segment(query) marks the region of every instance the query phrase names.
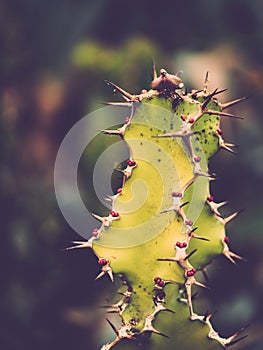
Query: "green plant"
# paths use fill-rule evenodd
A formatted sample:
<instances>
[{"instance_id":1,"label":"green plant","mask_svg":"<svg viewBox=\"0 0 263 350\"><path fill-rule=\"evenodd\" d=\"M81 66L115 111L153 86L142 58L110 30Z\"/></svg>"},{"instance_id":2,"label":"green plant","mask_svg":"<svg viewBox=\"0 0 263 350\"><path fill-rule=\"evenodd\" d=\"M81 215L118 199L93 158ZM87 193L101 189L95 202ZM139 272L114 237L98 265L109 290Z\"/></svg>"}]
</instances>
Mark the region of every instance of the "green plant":
<instances>
[{"instance_id":1,"label":"green plant","mask_svg":"<svg viewBox=\"0 0 263 350\"><path fill-rule=\"evenodd\" d=\"M116 334L116 338L102 347L103 350L110 349L198 349L214 350L229 347L245 337L239 336L243 329L224 339L213 329L210 313L201 313L195 310L203 310L205 299L196 297L196 288L208 288L200 279L208 264L217 256L222 254L232 262L242 258L229 249L225 227L238 213L233 214L225 219L220 213L220 209L225 203L216 203L210 191L210 182L216 178L209 171L207 161L221 148L233 153L233 145L224 141L220 127L221 117L240 118L232 114L226 113L225 109L241 102L244 98L222 104L216 97L223 92L217 89L210 94L207 89L208 76L202 89L186 92L182 80L176 75L170 75L162 68L158 78L154 67L154 77L149 91L143 91L138 95L131 95L113 83L107 82L124 97L125 103L107 103L112 106L130 108L130 115L117 130L101 130L103 134L118 135L129 150L129 159L118 166L116 170L122 174L122 181L115 194L109 198L111 202L111 210L107 216L92 215L102 223L99 228L94 230L92 238L71 248L84 247L91 247L97 256L101 271L96 279L108 275L112 281L118 279L120 283L118 294L120 299L105 307L110 311L119 314L121 319L121 326L117 327L108 319L106 319ZM128 203L132 203L131 209L127 210Z\"/></svg>"}]
</instances>

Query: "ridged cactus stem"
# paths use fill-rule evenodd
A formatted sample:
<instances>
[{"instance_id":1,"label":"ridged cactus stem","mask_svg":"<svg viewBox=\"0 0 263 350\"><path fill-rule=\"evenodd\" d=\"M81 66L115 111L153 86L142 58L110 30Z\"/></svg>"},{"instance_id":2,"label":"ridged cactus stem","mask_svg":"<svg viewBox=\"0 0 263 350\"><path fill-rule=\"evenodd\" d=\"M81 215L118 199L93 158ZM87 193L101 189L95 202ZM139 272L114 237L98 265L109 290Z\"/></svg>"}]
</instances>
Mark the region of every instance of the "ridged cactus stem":
<instances>
[{"instance_id":1,"label":"ridged cactus stem","mask_svg":"<svg viewBox=\"0 0 263 350\"><path fill-rule=\"evenodd\" d=\"M141 94L133 95L108 80L107 84L119 92L125 101L104 103L110 106L130 109L130 114L121 126L115 130L100 130L100 132L120 139L129 152L129 159L115 170L123 176L117 192L107 198L111 206L108 215L102 217L97 213L92 213L99 223L88 242L74 242L76 245L67 249L90 248L96 254L101 270L96 279L108 276L111 281L120 280L119 300L110 305L103 305L109 312L118 314L121 320L121 327L117 327L111 320L107 318L108 323L115 333L115 339L102 346L101 350L118 349L178 349L213 350L229 347L245 337L240 335L244 328L225 339L214 328L211 321L212 315L206 311L201 314L195 310L200 308L197 294L198 288L209 289L200 278L202 274L206 275L206 268L216 256L223 255L232 263L243 258L230 250L225 226L237 216L238 211L225 218L220 211L227 202L217 203L211 193L210 183L216 179L215 174L211 174L207 162L218 150L223 149L233 153L235 145L224 140L220 124L221 118L241 119L241 117L225 112L225 109L242 102L245 98L236 99L227 103L218 102L218 96L226 90L215 89L212 93L208 93L208 73L205 79L204 88L187 93L183 82L179 76L170 74L161 68L159 77L154 66L153 79L150 91L143 90ZM139 199L140 205L136 206L136 195Z\"/></svg>"}]
</instances>

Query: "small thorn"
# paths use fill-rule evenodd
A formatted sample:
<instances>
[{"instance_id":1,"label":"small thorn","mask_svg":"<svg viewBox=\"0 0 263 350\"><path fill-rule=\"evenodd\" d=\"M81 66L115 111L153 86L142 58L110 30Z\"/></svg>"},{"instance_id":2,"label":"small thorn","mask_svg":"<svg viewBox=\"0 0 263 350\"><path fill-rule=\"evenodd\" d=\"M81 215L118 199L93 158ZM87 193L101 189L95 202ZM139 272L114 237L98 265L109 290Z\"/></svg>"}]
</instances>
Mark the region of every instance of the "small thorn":
<instances>
[{"instance_id":1,"label":"small thorn","mask_svg":"<svg viewBox=\"0 0 263 350\"><path fill-rule=\"evenodd\" d=\"M99 275L94 279L97 280L103 277L106 273L107 272L103 271L99 273Z\"/></svg>"},{"instance_id":2,"label":"small thorn","mask_svg":"<svg viewBox=\"0 0 263 350\"><path fill-rule=\"evenodd\" d=\"M157 79L157 74L155 64L153 59L152 61L153 75L153 80Z\"/></svg>"},{"instance_id":3,"label":"small thorn","mask_svg":"<svg viewBox=\"0 0 263 350\"><path fill-rule=\"evenodd\" d=\"M221 112L221 111L208 110L204 112L206 113L204 114L215 115L226 117L237 119L245 119L242 117L238 116L228 113Z\"/></svg>"},{"instance_id":4,"label":"small thorn","mask_svg":"<svg viewBox=\"0 0 263 350\"><path fill-rule=\"evenodd\" d=\"M107 272L112 282L114 282L114 277L113 276L112 269L108 270Z\"/></svg>"},{"instance_id":5,"label":"small thorn","mask_svg":"<svg viewBox=\"0 0 263 350\"><path fill-rule=\"evenodd\" d=\"M201 109L204 111L206 108L208 104L211 100L213 97L214 96L217 94L217 89L218 91L217 87L212 93L208 95L202 103L201 105Z\"/></svg>"},{"instance_id":6,"label":"small thorn","mask_svg":"<svg viewBox=\"0 0 263 350\"><path fill-rule=\"evenodd\" d=\"M159 331L155 329L152 325L152 321L154 320L154 316L152 315L148 315L146 318L145 325L141 332L141 333L146 332L151 332L157 334L166 338L170 339L170 337Z\"/></svg>"},{"instance_id":7,"label":"small thorn","mask_svg":"<svg viewBox=\"0 0 263 350\"><path fill-rule=\"evenodd\" d=\"M211 241L209 239L195 234L193 234L192 237L193 238L205 241Z\"/></svg>"},{"instance_id":8,"label":"small thorn","mask_svg":"<svg viewBox=\"0 0 263 350\"><path fill-rule=\"evenodd\" d=\"M116 305L99 305L98 308L101 309L105 309L116 308Z\"/></svg>"},{"instance_id":9,"label":"small thorn","mask_svg":"<svg viewBox=\"0 0 263 350\"><path fill-rule=\"evenodd\" d=\"M218 209L228 203L228 201L226 201L219 203L215 203L215 202L208 199L207 202L207 203L210 207L211 211L215 213L217 217L218 217L223 220L224 220L224 219L220 213L219 213Z\"/></svg>"},{"instance_id":10,"label":"small thorn","mask_svg":"<svg viewBox=\"0 0 263 350\"><path fill-rule=\"evenodd\" d=\"M198 168L196 169L195 167L194 171L194 175L197 176L202 176L206 177L210 179L211 177L211 179L215 179L216 178L212 175L208 173L206 173L202 171L201 171L200 167L198 170Z\"/></svg>"},{"instance_id":11,"label":"small thorn","mask_svg":"<svg viewBox=\"0 0 263 350\"><path fill-rule=\"evenodd\" d=\"M126 92L126 91L115 84L109 81L105 80L106 84L113 87L115 89L120 92L122 96L127 100L125 101L133 101L135 98L135 96L130 94L131 93Z\"/></svg>"},{"instance_id":12,"label":"small thorn","mask_svg":"<svg viewBox=\"0 0 263 350\"><path fill-rule=\"evenodd\" d=\"M220 90L215 93L215 95L221 94L222 93L228 90L227 88Z\"/></svg>"},{"instance_id":13,"label":"small thorn","mask_svg":"<svg viewBox=\"0 0 263 350\"><path fill-rule=\"evenodd\" d=\"M110 278L112 282L114 282L114 278L112 270L110 266L109 267L109 262L106 263L102 266L101 271L97 277L94 279L97 280L101 278L105 275L106 275L107 273Z\"/></svg>"},{"instance_id":14,"label":"small thorn","mask_svg":"<svg viewBox=\"0 0 263 350\"><path fill-rule=\"evenodd\" d=\"M106 320L117 336L119 336L119 331L107 317Z\"/></svg>"},{"instance_id":15,"label":"small thorn","mask_svg":"<svg viewBox=\"0 0 263 350\"><path fill-rule=\"evenodd\" d=\"M207 320L208 319L212 317L212 313L211 315L208 310L207 310L203 318L203 321L206 322Z\"/></svg>"},{"instance_id":16,"label":"small thorn","mask_svg":"<svg viewBox=\"0 0 263 350\"><path fill-rule=\"evenodd\" d=\"M185 205L189 204L189 201L185 202L179 206L181 207L179 208L183 208Z\"/></svg>"},{"instance_id":17,"label":"small thorn","mask_svg":"<svg viewBox=\"0 0 263 350\"><path fill-rule=\"evenodd\" d=\"M167 335L154 329L152 332L161 336L168 339L170 339L172 338Z\"/></svg>"},{"instance_id":18,"label":"small thorn","mask_svg":"<svg viewBox=\"0 0 263 350\"><path fill-rule=\"evenodd\" d=\"M220 147L231 153L235 155L238 153L227 146L226 145L226 144Z\"/></svg>"},{"instance_id":19,"label":"small thorn","mask_svg":"<svg viewBox=\"0 0 263 350\"><path fill-rule=\"evenodd\" d=\"M223 250L222 254L229 260L234 264L236 264L235 260L232 258L234 258L245 261L245 259L238 255L230 251L230 250L225 239L223 239L222 242L224 247Z\"/></svg>"},{"instance_id":20,"label":"small thorn","mask_svg":"<svg viewBox=\"0 0 263 350\"><path fill-rule=\"evenodd\" d=\"M247 328L245 327L242 328L231 336L229 338L225 339L225 344L227 347L231 346L235 344L241 340L247 337L247 335L245 335L237 339L236 338Z\"/></svg>"},{"instance_id":21,"label":"small thorn","mask_svg":"<svg viewBox=\"0 0 263 350\"><path fill-rule=\"evenodd\" d=\"M171 312L169 313L175 314L176 312L174 310L166 308L164 311Z\"/></svg>"},{"instance_id":22,"label":"small thorn","mask_svg":"<svg viewBox=\"0 0 263 350\"><path fill-rule=\"evenodd\" d=\"M157 258L157 261L176 261L175 258Z\"/></svg>"},{"instance_id":23,"label":"small thorn","mask_svg":"<svg viewBox=\"0 0 263 350\"><path fill-rule=\"evenodd\" d=\"M231 148L232 147L239 147L235 145L230 143L226 143L220 135L219 137L219 146L229 152L233 154L237 154L238 153Z\"/></svg>"},{"instance_id":24,"label":"small thorn","mask_svg":"<svg viewBox=\"0 0 263 350\"><path fill-rule=\"evenodd\" d=\"M233 259L229 253L230 252L223 252L223 255L231 262L235 265L236 265L236 263L234 259Z\"/></svg>"},{"instance_id":25,"label":"small thorn","mask_svg":"<svg viewBox=\"0 0 263 350\"><path fill-rule=\"evenodd\" d=\"M88 241L83 242L79 241L72 241L73 244L77 244L74 246L68 247L64 249L63 250L67 251L75 249L84 248L92 248L92 242Z\"/></svg>"},{"instance_id":26,"label":"small thorn","mask_svg":"<svg viewBox=\"0 0 263 350\"><path fill-rule=\"evenodd\" d=\"M246 260L242 257L230 251L229 252L230 256L235 258L241 260L245 261Z\"/></svg>"},{"instance_id":27,"label":"small thorn","mask_svg":"<svg viewBox=\"0 0 263 350\"><path fill-rule=\"evenodd\" d=\"M132 107L132 102L107 102L99 101L100 104L112 106L119 107Z\"/></svg>"},{"instance_id":28,"label":"small thorn","mask_svg":"<svg viewBox=\"0 0 263 350\"><path fill-rule=\"evenodd\" d=\"M121 133L119 129L115 130L109 130L111 129L107 130L99 129L98 131L104 134L111 135L121 135Z\"/></svg>"},{"instance_id":29,"label":"small thorn","mask_svg":"<svg viewBox=\"0 0 263 350\"><path fill-rule=\"evenodd\" d=\"M225 226L227 224L231 221L239 214L240 214L240 211L238 211L234 213L226 218L223 219L224 221Z\"/></svg>"},{"instance_id":30,"label":"small thorn","mask_svg":"<svg viewBox=\"0 0 263 350\"><path fill-rule=\"evenodd\" d=\"M103 223L104 223L105 219L105 217L102 217L96 214L92 213L90 214L96 219Z\"/></svg>"},{"instance_id":31,"label":"small thorn","mask_svg":"<svg viewBox=\"0 0 263 350\"><path fill-rule=\"evenodd\" d=\"M245 335L237 339L230 342L231 343L226 344L227 347L229 347L235 344L236 344L242 340L248 337L248 335Z\"/></svg>"},{"instance_id":32,"label":"small thorn","mask_svg":"<svg viewBox=\"0 0 263 350\"><path fill-rule=\"evenodd\" d=\"M185 137L189 137L197 133L198 132L188 132L186 133L179 132L175 133L171 133L156 135L150 136L153 138L171 138L171 137L173 138L178 137L182 138Z\"/></svg>"},{"instance_id":33,"label":"small thorn","mask_svg":"<svg viewBox=\"0 0 263 350\"><path fill-rule=\"evenodd\" d=\"M172 281L168 280L170 281L165 281L165 285L171 284L176 285L178 285L178 283L174 281Z\"/></svg>"},{"instance_id":34,"label":"small thorn","mask_svg":"<svg viewBox=\"0 0 263 350\"><path fill-rule=\"evenodd\" d=\"M191 257L197 250L198 249L195 249L192 251L187 255L186 256L184 259L184 261L185 261Z\"/></svg>"},{"instance_id":35,"label":"small thorn","mask_svg":"<svg viewBox=\"0 0 263 350\"><path fill-rule=\"evenodd\" d=\"M222 111L225 109L230 107L243 101L247 99L247 97L244 97L234 100L231 101L223 104L221 102L220 107Z\"/></svg>"},{"instance_id":36,"label":"small thorn","mask_svg":"<svg viewBox=\"0 0 263 350\"><path fill-rule=\"evenodd\" d=\"M174 211L174 208L172 207L169 208L164 210L159 213L162 214L172 211Z\"/></svg>"},{"instance_id":37,"label":"small thorn","mask_svg":"<svg viewBox=\"0 0 263 350\"><path fill-rule=\"evenodd\" d=\"M195 280L194 284L201 287L207 289L211 289L209 287L202 283Z\"/></svg>"},{"instance_id":38,"label":"small thorn","mask_svg":"<svg viewBox=\"0 0 263 350\"><path fill-rule=\"evenodd\" d=\"M207 282L209 281L209 278L205 267L204 269L203 267L202 272L204 277Z\"/></svg>"},{"instance_id":39,"label":"small thorn","mask_svg":"<svg viewBox=\"0 0 263 350\"><path fill-rule=\"evenodd\" d=\"M206 93L207 91L209 79L209 72L207 71L205 76L204 85L203 92Z\"/></svg>"},{"instance_id":40,"label":"small thorn","mask_svg":"<svg viewBox=\"0 0 263 350\"><path fill-rule=\"evenodd\" d=\"M229 202L227 201L223 201L225 202L221 202L216 204L217 208L219 208L227 204Z\"/></svg>"},{"instance_id":41,"label":"small thorn","mask_svg":"<svg viewBox=\"0 0 263 350\"><path fill-rule=\"evenodd\" d=\"M175 314L176 312L171 309L167 308L163 308L161 311L169 312L170 313Z\"/></svg>"}]
</instances>

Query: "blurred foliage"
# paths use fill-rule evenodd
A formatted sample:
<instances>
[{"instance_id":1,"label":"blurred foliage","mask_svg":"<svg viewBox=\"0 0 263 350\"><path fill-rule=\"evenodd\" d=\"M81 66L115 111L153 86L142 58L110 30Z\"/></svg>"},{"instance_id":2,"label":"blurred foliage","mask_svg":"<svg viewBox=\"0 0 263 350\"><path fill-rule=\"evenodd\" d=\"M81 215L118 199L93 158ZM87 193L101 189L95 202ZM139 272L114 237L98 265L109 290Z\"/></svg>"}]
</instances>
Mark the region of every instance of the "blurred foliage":
<instances>
[{"instance_id":1,"label":"blurred foliage","mask_svg":"<svg viewBox=\"0 0 263 350\"><path fill-rule=\"evenodd\" d=\"M186 70L183 78L189 87L195 85L197 76L201 87L205 69L210 69L212 84L218 76L230 91L228 97L253 96L234 110L246 118L243 122L225 121L225 135L239 143L239 157L221 153L212 161L212 167L222 181L213 184L217 199L231 201L227 211L245 208L246 210L231 227L229 233L234 249L249 259L239 267L231 266L222 260L215 268L211 284L218 293L212 293L214 304L221 310L215 318L215 324L227 334L250 320L253 324L249 331L250 337L244 342L243 349L258 350L262 348L262 316L263 264L262 251L263 243L261 230L263 219L261 212L263 193L262 181L263 127L262 111L263 105L263 5L260 0L168 1L159 4L151 1L134 1L130 3L120 0L105 1L73 0L1 0L0 5L0 45L1 49L0 68L0 134L1 156L0 170L1 216L1 263L0 336L1 348L8 350L40 349L97 349L96 333L102 321L89 311L91 306L104 299L111 287L107 279L94 283L97 268L96 259L90 251L79 251L68 254L59 250L78 237L65 222L56 203L53 186L53 168L57 150L66 133L82 116L100 106L96 101L116 99L103 79L112 80L135 94L151 82L151 59L173 72L180 69Z\"/></svg>"}]
</instances>

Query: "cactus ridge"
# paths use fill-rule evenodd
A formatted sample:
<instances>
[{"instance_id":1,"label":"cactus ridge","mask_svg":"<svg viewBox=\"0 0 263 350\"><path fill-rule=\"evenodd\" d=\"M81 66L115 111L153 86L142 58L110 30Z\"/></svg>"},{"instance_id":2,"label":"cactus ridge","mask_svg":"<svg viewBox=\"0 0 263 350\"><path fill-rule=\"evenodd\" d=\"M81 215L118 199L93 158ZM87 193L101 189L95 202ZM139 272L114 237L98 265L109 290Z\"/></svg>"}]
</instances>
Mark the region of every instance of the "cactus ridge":
<instances>
[{"instance_id":1,"label":"cactus ridge","mask_svg":"<svg viewBox=\"0 0 263 350\"><path fill-rule=\"evenodd\" d=\"M144 90L138 95L130 94L112 82L105 82L120 93L126 102L107 102L103 104L121 108L125 107L130 109L130 116L124 120L124 124L115 130L99 130L105 134L120 137L129 151L129 158L124 166L114 169L122 175L122 181L116 193L106 198L111 207L108 216L93 215L100 223L99 227L93 230L91 239L84 242L73 242L75 245L66 249L91 248L95 252L101 270L96 279L107 275L113 283L117 279L122 283L118 293L122 297L110 305L102 306L110 313L115 313L120 316L122 324L119 329L110 319L106 319L115 334L115 340L102 346L101 350L112 349L122 344L123 339L139 344L151 334L153 339L151 350L166 347L158 338L165 338L168 343L171 336L158 329L165 322L161 315L166 314L171 323L170 330L175 328L169 348L175 344L188 349L180 343L181 339L175 330L197 320L203 326L199 329L210 338L218 342L219 346L212 342L210 349L227 348L245 337L240 335L244 330L243 328L227 338L222 337L214 329L211 322L212 315L208 312L200 315L195 310L194 305L197 299L197 292L193 292L194 287L209 288L199 279L200 271L206 276L206 268L213 258L221 254L234 264L243 258L230 250L225 226L238 215L238 211L227 217L222 216L220 210L227 202L217 203L210 191L210 182L215 180L216 176L210 173L207 162L218 150L223 149L233 154L235 145L225 141L220 126L221 117L241 119L241 117L225 112L226 109L245 100L245 97L225 103L219 102L217 96L226 91L215 89L212 93L208 93L208 73L206 76L204 86L201 90L193 90L187 94L183 82L178 75L171 75L161 68L159 77L154 66L153 79L150 90ZM160 149L165 149L170 158L168 169L172 172L174 163L179 173L180 181L176 182L174 174L168 174L166 178L174 182L166 186L161 195L163 200L160 208L156 192L152 202L132 213L126 213L121 209L129 202L132 190L130 181L145 176L145 183L155 176L155 171L141 158L134 142L135 137L147 152L148 142L154 155L160 153L157 163L166 162ZM125 229L124 236L128 234L129 224L140 225L146 213L156 217L152 227L162 220L165 224L157 233L136 246L118 246L120 229ZM191 200L202 204L201 213L197 218L190 209ZM147 112L150 107L160 108L167 111L161 116L151 115ZM111 239L116 241L116 247L107 245ZM199 189L198 199L194 199L194 192ZM180 171L181 164L185 164L185 168Z\"/></svg>"}]
</instances>

